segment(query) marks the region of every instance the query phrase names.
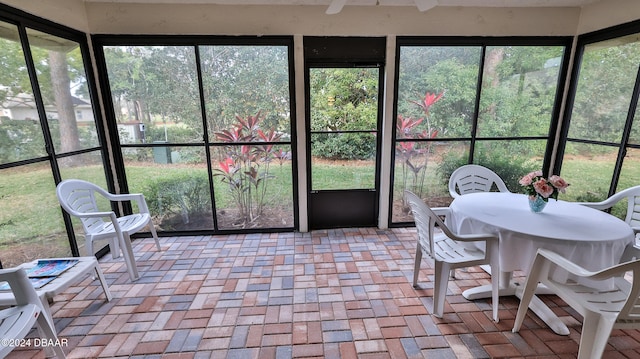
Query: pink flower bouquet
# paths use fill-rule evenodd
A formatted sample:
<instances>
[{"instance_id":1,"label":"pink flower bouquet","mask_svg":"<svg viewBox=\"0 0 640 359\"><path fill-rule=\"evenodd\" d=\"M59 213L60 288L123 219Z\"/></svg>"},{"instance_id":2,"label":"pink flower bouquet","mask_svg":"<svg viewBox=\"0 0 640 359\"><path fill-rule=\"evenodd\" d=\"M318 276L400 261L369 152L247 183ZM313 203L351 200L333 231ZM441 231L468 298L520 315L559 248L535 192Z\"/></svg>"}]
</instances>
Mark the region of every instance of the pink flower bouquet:
<instances>
[{"instance_id":1,"label":"pink flower bouquet","mask_svg":"<svg viewBox=\"0 0 640 359\"><path fill-rule=\"evenodd\" d=\"M543 175L542 171L533 171L521 178L519 182L523 187L525 193L531 197L534 197L538 195L543 198L544 201L548 201L549 198L557 198L558 193L565 193L566 189L569 185L564 179L557 175L553 175L547 179Z\"/></svg>"}]
</instances>

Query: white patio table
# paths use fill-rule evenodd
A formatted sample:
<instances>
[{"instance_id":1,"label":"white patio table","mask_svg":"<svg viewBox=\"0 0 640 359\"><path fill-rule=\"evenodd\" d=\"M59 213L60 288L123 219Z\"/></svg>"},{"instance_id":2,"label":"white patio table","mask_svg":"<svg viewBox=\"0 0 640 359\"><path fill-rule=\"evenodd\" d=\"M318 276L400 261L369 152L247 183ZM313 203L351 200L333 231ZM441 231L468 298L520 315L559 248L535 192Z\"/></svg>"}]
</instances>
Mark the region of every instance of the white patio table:
<instances>
[{"instance_id":1,"label":"white patio table","mask_svg":"<svg viewBox=\"0 0 640 359\"><path fill-rule=\"evenodd\" d=\"M36 292L43 303L44 313L55 331L55 327L49 303L55 296L61 293L75 283L83 279L87 276L93 275L97 277L103 289L106 300L111 301L112 295L98 261L95 256L90 256L86 257L52 258L40 259L19 265L26 270L37 265L38 261L77 260L77 264L58 275L52 280L41 287L36 289ZM10 291L6 290L0 290L0 306L15 305L15 299Z\"/></svg>"},{"instance_id":2,"label":"white patio table","mask_svg":"<svg viewBox=\"0 0 640 359\"><path fill-rule=\"evenodd\" d=\"M568 259L590 270L599 270L618 263L626 246L634 241L634 235L630 226L623 221L604 212L574 203L551 199L542 213L533 213L529 208L527 195L512 193L483 192L468 194L457 198L450 204L450 213L446 219L447 225L459 234L478 233L492 233L499 237L501 295L519 295L517 289L520 284L512 282L512 272L520 270L527 274L531 266L538 248L545 248L556 252ZM568 329L546 305L535 297L530 308L558 334L569 335ZM490 286L482 286L464 291L463 296L469 300L490 297ZM558 279L569 280L566 272L555 271L554 276ZM580 284L602 287L602 283L584 282Z\"/></svg>"}]
</instances>

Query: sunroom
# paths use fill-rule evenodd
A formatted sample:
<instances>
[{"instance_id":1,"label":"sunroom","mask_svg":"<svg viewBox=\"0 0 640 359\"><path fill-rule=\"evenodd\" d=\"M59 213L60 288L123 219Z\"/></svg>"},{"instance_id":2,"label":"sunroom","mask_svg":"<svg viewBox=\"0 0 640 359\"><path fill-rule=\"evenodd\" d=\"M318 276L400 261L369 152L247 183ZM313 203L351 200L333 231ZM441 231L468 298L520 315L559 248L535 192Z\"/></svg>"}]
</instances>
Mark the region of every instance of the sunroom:
<instances>
[{"instance_id":1,"label":"sunroom","mask_svg":"<svg viewBox=\"0 0 640 359\"><path fill-rule=\"evenodd\" d=\"M639 183L640 124L635 121L640 87L640 5L632 0L576 0L524 2L447 0L434 1L348 0L336 10L341 1L107 0L5 0L0 4L1 88L0 147L0 266L9 267L39 258L87 255L80 223L61 210L55 191L58 182L72 177L93 182L114 193L143 193L165 247L194 237L200 244L203 238L300 238L304 242L318 234L353 230L410 231L414 224L402 192L412 190L433 206L447 206L452 200L446 185L453 170L465 164L481 164L501 175L511 192L522 192L517 180L534 169L563 176L572 186L559 199L593 203ZM95 247L99 257L108 252L107 241ZM125 206L113 210L126 214L137 209ZM622 204L611 212L623 217ZM148 232L136 236L146 244Z\"/></svg>"},{"instance_id":2,"label":"sunroom","mask_svg":"<svg viewBox=\"0 0 640 359\"><path fill-rule=\"evenodd\" d=\"M325 3L268 6L248 2L238 7L214 1L175 5L166 2L92 1L53 3L33 1L5 2L3 27L5 35L3 130L1 169L3 173L2 213L3 263L7 267L47 253L58 255L80 255L83 235L73 231L77 224L61 212L53 188L64 178L82 178L115 192L143 192L162 235L298 231L346 227L396 227L411 224L401 192L409 188L438 206L451 202L445 186L450 173L461 164L477 163L493 169L504 178L511 191L519 192L518 178L534 168L562 175L573 185L565 200L600 200L635 183L635 159L639 139L635 117L637 65L635 3L568 0L566 6L533 4L529 7L468 6L445 2L423 13L411 3L349 3L337 14L327 16Z\"/></svg>"}]
</instances>

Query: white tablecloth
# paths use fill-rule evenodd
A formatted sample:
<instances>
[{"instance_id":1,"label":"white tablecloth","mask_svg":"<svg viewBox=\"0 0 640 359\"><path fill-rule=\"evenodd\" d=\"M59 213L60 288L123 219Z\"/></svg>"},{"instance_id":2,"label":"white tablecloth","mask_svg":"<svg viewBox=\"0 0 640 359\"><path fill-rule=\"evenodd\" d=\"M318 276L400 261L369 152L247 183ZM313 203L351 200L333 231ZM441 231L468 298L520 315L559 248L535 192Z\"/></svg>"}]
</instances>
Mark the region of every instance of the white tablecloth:
<instances>
[{"instance_id":1,"label":"white tablecloth","mask_svg":"<svg viewBox=\"0 0 640 359\"><path fill-rule=\"evenodd\" d=\"M634 242L634 235L629 225L617 218L604 212L570 202L550 200L542 213L534 213L529 209L528 198L525 194L485 192L464 195L457 198L450 205L450 213L445 223L458 234L479 233L489 233L497 235L500 240L500 269L504 272L511 272L517 270L529 271L538 248L545 248L556 252L589 270L599 270L618 263L626 245Z\"/></svg>"}]
</instances>

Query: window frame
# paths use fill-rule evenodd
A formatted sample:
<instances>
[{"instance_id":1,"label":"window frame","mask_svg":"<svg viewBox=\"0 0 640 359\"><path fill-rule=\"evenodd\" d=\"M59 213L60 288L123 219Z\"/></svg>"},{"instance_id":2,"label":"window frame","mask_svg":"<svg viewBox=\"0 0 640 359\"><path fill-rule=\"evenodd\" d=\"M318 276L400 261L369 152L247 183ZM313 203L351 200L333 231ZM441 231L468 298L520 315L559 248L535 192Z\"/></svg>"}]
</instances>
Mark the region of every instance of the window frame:
<instances>
[{"instance_id":1,"label":"window frame","mask_svg":"<svg viewBox=\"0 0 640 359\"><path fill-rule=\"evenodd\" d=\"M548 172L553 161L553 154L558 138L556 129L559 123L563 96L569 69L569 60L572 49L572 37L567 36L547 37L516 36L510 37L453 37L439 36L433 37L411 36L403 36L396 39L395 63L394 86L393 121L391 153L391 177L388 224L392 227L400 227L408 225L413 222L393 222L393 209L395 174L395 165L396 158L395 149L397 142L469 142L468 163L473 163L477 144L490 141L539 140L546 140L545 151L543 159L543 171ZM398 141L395 123L398 115L400 54L402 47L430 47L450 47L475 46L481 48L478 77L471 129L469 137L457 137L417 139ZM564 47L563 56L560 66L554 102L547 136L529 136L483 137L478 135L479 108L481 103L482 87L486 49L495 46L555 46Z\"/></svg>"},{"instance_id":2,"label":"window frame","mask_svg":"<svg viewBox=\"0 0 640 359\"><path fill-rule=\"evenodd\" d=\"M118 133L111 91L109 86L106 62L103 47L108 46L173 46L194 47L196 55L196 61L201 115L203 123L203 140L198 142L184 143L167 142L160 144L147 143L139 144L121 144L118 136L111 136L110 141L116 176L122 189L127 191L129 187L127 179L122 148L147 148L171 146L190 147L201 147L205 151L207 160L210 164L212 157L212 148L236 145L288 145L291 149L292 173L292 196L293 226L281 228L233 229L225 229L219 228L216 212L215 194L213 180L212 166L206 166L210 185L211 202L214 219L213 224L214 228L210 230L165 231L161 234L165 236L182 235L201 235L227 233L246 233L291 231L299 229L298 206L298 193L296 157L296 139L295 100L294 53L293 36L250 36L186 35L92 35L93 50L96 56L97 69L105 106L106 123L110 133ZM289 93L291 114L290 122L291 136L290 141L248 143L242 142L230 144L216 141L208 128L202 84L203 71L200 67L199 46L269 46L286 46L288 54Z\"/></svg>"},{"instance_id":3,"label":"window frame","mask_svg":"<svg viewBox=\"0 0 640 359\"><path fill-rule=\"evenodd\" d=\"M640 20L639 20L588 33L577 36L575 57L571 74L571 82L569 86L563 114L563 121L560 128L559 144L554 164L557 173L561 173L566 147L569 142L616 147L618 151L607 196L608 197L616 193L622 170L627 148L640 149L640 144L633 144L629 143L633 123L640 94L640 65L637 73L634 88L629 102L629 106L620 142L613 142L572 138L568 137L578 86L578 81L586 47L591 44L636 34L640 35Z\"/></svg>"}]
</instances>

